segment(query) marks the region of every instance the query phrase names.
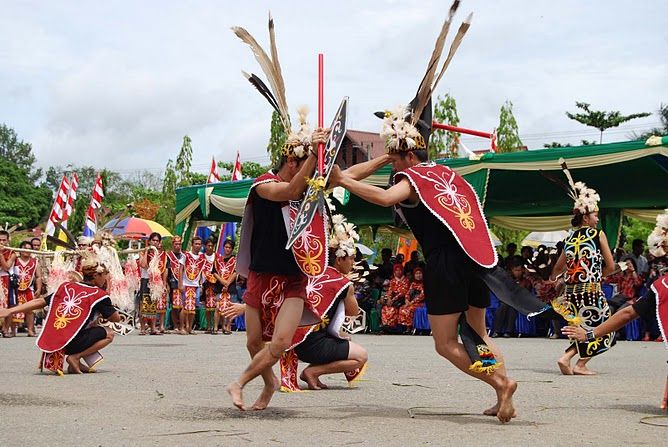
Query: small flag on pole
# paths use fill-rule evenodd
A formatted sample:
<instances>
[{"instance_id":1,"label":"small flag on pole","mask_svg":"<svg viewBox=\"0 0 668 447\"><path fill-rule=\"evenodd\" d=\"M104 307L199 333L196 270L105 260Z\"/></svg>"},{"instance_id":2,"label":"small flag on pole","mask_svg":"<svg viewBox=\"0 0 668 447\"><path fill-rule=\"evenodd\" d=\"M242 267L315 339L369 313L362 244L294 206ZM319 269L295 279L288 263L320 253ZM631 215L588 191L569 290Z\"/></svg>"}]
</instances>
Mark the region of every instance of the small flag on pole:
<instances>
[{"instance_id":1,"label":"small flag on pole","mask_svg":"<svg viewBox=\"0 0 668 447\"><path fill-rule=\"evenodd\" d=\"M216 183L220 182L220 178L217 171L217 167L214 156L212 159L210 173L207 180L207 184L212 183Z\"/></svg>"},{"instance_id":2,"label":"small flag on pole","mask_svg":"<svg viewBox=\"0 0 668 447\"><path fill-rule=\"evenodd\" d=\"M240 160L240 156L239 151L237 151L237 155L231 179L232 181L241 180L242 178L242 168Z\"/></svg>"},{"instance_id":3,"label":"small flag on pole","mask_svg":"<svg viewBox=\"0 0 668 447\"><path fill-rule=\"evenodd\" d=\"M85 223L83 232L83 236L89 237L93 237L97 230L97 222L95 210L101 208L101 202L104 196L102 180L100 174L98 174L92 193L91 200L86 215Z\"/></svg>"},{"instance_id":4,"label":"small flag on pole","mask_svg":"<svg viewBox=\"0 0 668 447\"><path fill-rule=\"evenodd\" d=\"M53 236L55 232L55 224L62 219L64 210L68 201L69 189L69 182L66 176L64 175L56 195L54 203L45 228L45 233L51 236Z\"/></svg>"}]
</instances>

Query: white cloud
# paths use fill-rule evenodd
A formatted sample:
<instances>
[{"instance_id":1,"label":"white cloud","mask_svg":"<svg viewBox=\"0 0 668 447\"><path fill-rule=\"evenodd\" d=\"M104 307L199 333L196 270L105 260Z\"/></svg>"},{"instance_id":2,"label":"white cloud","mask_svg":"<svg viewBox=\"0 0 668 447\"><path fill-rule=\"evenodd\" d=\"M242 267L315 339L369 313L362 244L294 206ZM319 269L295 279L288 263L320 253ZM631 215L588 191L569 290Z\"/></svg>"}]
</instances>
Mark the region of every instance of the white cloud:
<instances>
[{"instance_id":1,"label":"white cloud","mask_svg":"<svg viewBox=\"0 0 668 447\"><path fill-rule=\"evenodd\" d=\"M33 143L41 165L72 162L122 170L161 167L178 152L184 133L192 136L195 166L206 172L211 155L232 160L238 148L245 159L265 160L271 109L240 75L240 69L262 74L250 51L228 29L233 25L243 25L265 46L268 41L266 26L267 9L272 8L290 108L305 102L316 111L316 53L325 52L327 117L333 114L342 96L350 96L350 128L377 131L380 124L371 112L409 101L415 93L450 2L438 1L345 1L324 5L319 2L178 2L42 3L6 2L0 21L0 120L15 128L22 138ZM668 99L668 67L662 58L668 47L664 21L668 7L664 2L641 2L630 8L628 2L533 2L517 1L463 1L450 35L469 11L475 11L473 25L436 93L450 92L457 99L462 125L488 131L497 125L499 107L507 99L513 101L521 133L531 148L550 141L575 142L598 133L565 118L564 110L573 110L575 100L591 102L596 109L615 109L624 112L652 111ZM655 123L657 116L632 122L631 128ZM617 129L605 141L626 138L625 129ZM485 146L485 141L469 139L472 147Z\"/></svg>"}]
</instances>

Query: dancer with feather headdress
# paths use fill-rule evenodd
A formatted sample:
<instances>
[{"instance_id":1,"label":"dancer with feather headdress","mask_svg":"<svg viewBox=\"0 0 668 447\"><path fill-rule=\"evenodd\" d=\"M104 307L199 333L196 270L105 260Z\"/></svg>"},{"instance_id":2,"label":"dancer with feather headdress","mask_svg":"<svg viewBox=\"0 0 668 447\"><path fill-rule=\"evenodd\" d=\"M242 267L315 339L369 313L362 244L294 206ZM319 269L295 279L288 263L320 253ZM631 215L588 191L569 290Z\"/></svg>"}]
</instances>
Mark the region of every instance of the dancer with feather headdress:
<instances>
[{"instance_id":1,"label":"dancer with feather headdress","mask_svg":"<svg viewBox=\"0 0 668 447\"><path fill-rule=\"evenodd\" d=\"M312 271L312 255L327 257L327 247L315 244L317 249L310 253L303 253L296 242L291 249L285 249L296 211L308 185L306 179L315 170L316 158L313 149L327 140L328 130L316 129L312 134L307 120L308 108L298 108L299 128L295 132L292 128L275 38L274 22L270 15L268 24L271 50L269 56L249 33L241 27L234 27L232 32L250 47L269 83L270 88L255 74L243 73L249 82L259 91L277 113L288 137L281 151L281 158L276 168L256 178L250 190L244 213L242 232L237 260L237 272L247 278L248 287L244 299L246 305L247 347L253 360L237 381L227 386L234 405L242 410L246 409L242 396L243 386L261 374L266 385L252 408L258 410L265 409L280 383L271 369L289 347L297 326L315 324L318 320L314 311L305 306L306 290L306 275L318 276L321 272ZM388 162L384 156L351 168L353 175L367 176Z\"/></svg>"},{"instance_id":2,"label":"dancer with feather headdress","mask_svg":"<svg viewBox=\"0 0 668 447\"><path fill-rule=\"evenodd\" d=\"M409 226L425 253L424 294L437 352L464 372L492 386L496 391L497 403L483 414L494 415L503 423L510 421L516 414L512 398L518 384L507 376L499 351L486 334L485 309L489 304L489 288L503 301L526 314L539 313L546 306L527 290L519 287L506 273L497 267L497 255L490 238L487 223L475 191L462 177L448 167L427 162L427 149L432 123L431 96L470 26L470 16L460 26L444 62L439 65L449 28L460 1L454 1L442 27L416 96L409 104L390 111L375 113L384 120L381 133L394 168L398 171L394 177L395 184L386 190L357 181L334 167L329 179L333 186L340 185L367 201L383 206L394 206L397 213ZM458 326L461 326L462 343L458 343Z\"/></svg>"},{"instance_id":3,"label":"dancer with feather headdress","mask_svg":"<svg viewBox=\"0 0 668 447\"><path fill-rule=\"evenodd\" d=\"M568 182L567 186L559 183L567 192L569 196L574 202L572 224L574 229L564 241L564 248L550 276L551 281L565 273L565 286L564 297L552 301L553 308L571 325L581 325L590 330L604 322L610 317L611 313L601 287L602 277L612 273L616 268L608 242L604 232L596 228L599 220L598 213L598 204L600 197L597 192L580 181L575 182L564 160L560 159L561 165ZM590 375L596 374L585 366L591 358L609 350L615 343L615 333L580 343L572 342L557 363L563 375ZM575 366L571 368L571 361L576 354L580 357Z\"/></svg>"}]
</instances>

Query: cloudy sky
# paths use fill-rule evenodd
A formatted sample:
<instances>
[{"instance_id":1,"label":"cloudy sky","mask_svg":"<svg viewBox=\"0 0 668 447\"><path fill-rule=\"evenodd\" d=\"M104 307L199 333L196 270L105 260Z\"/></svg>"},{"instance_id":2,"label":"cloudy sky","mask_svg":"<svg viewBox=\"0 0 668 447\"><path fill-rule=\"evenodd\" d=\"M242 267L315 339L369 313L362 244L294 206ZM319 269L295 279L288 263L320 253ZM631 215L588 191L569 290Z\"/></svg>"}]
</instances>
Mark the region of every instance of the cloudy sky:
<instances>
[{"instance_id":1,"label":"cloudy sky","mask_svg":"<svg viewBox=\"0 0 668 447\"><path fill-rule=\"evenodd\" d=\"M4 0L0 20L0 120L16 130L21 138L32 143L41 166L72 163L111 168L125 173L137 169L161 170L169 157L174 158L186 133L193 139L195 169L206 172L212 155L221 160L232 160L239 149L243 160L267 162L266 145L269 133L270 107L241 76L240 69L262 74L249 49L230 32L231 25L245 26L263 46L268 45L267 12L272 8L289 104L293 111L301 103L316 109L316 53L325 53L326 122L332 116L344 94L350 97L349 129L379 131L379 122L371 112L408 102L414 95L450 2L446 0L339 1L125 1L89 2ZM582 139L596 139L598 132L565 118L564 110L573 110L575 100L592 103L593 108L626 112L656 111L661 102L668 103L668 27L668 2L660 0L635 2L610 0L514 1L464 0L453 28L470 12L474 12L473 25L437 91L456 97L462 126L489 131L498 125L498 111L504 100L512 100L524 143L532 149L552 141L577 143ZM630 133L658 125L659 118L655 115L607 132L603 141L626 140ZM484 140L469 138L464 141L473 149L487 146Z\"/></svg>"}]
</instances>

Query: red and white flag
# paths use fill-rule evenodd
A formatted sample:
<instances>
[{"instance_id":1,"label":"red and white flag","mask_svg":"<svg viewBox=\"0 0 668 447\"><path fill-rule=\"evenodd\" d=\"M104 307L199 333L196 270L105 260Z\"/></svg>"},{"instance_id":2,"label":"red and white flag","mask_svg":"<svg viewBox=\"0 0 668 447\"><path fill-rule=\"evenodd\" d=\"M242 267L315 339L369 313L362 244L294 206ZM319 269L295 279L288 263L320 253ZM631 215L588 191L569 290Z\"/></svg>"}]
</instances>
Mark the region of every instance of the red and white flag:
<instances>
[{"instance_id":1,"label":"red and white flag","mask_svg":"<svg viewBox=\"0 0 668 447\"><path fill-rule=\"evenodd\" d=\"M242 178L242 169L240 159L239 151L237 151L237 155L231 179L232 181L241 180Z\"/></svg>"},{"instance_id":2,"label":"red and white flag","mask_svg":"<svg viewBox=\"0 0 668 447\"><path fill-rule=\"evenodd\" d=\"M212 183L216 183L220 182L220 178L217 171L217 167L214 156L212 159L210 173L207 180L207 184Z\"/></svg>"},{"instance_id":3,"label":"red and white flag","mask_svg":"<svg viewBox=\"0 0 668 447\"><path fill-rule=\"evenodd\" d=\"M78 181L78 177L76 173L73 173L72 178L69 184L69 188L67 201L63 212L62 221L62 226L67 229L67 224L69 217L73 214L74 208L74 203L77 197Z\"/></svg>"},{"instance_id":4,"label":"red and white flag","mask_svg":"<svg viewBox=\"0 0 668 447\"><path fill-rule=\"evenodd\" d=\"M70 186L67 177L64 175L58 190L56 196L49 218L46 224L45 233L51 236L54 235L56 223L62 219L64 210L67 204Z\"/></svg>"},{"instance_id":5,"label":"red and white flag","mask_svg":"<svg viewBox=\"0 0 668 447\"><path fill-rule=\"evenodd\" d=\"M93 237L97 230L97 222L95 212L95 210L100 208L104 194L102 180L100 174L98 174L92 193L91 200L86 214L86 218L84 228L83 235L89 237Z\"/></svg>"}]
</instances>

